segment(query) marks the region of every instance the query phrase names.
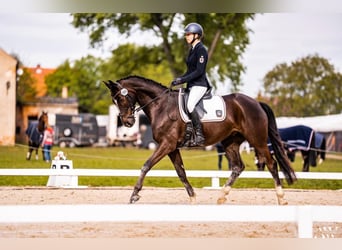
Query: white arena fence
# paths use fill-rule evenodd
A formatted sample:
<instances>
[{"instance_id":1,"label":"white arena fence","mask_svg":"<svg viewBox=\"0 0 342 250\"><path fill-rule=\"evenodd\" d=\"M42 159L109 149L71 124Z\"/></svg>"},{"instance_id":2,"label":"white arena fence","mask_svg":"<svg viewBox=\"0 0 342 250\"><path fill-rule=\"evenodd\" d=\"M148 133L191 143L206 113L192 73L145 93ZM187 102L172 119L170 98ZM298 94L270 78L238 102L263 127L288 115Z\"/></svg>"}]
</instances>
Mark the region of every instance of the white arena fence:
<instances>
[{"instance_id":1,"label":"white arena fence","mask_svg":"<svg viewBox=\"0 0 342 250\"><path fill-rule=\"evenodd\" d=\"M108 205L96 205L82 204L80 205L6 205L0 206L0 223L66 223L89 222L248 222L293 222L297 224L297 237L302 238L313 238L313 222L342 222L341 206L270 206L260 205L256 206L234 205L164 205L154 204L130 205L126 204ZM333 238L333 233L329 236Z\"/></svg>"},{"instance_id":2,"label":"white arena fence","mask_svg":"<svg viewBox=\"0 0 342 250\"><path fill-rule=\"evenodd\" d=\"M81 205L6 205L0 206L0 223L34 223L57 222L178 222L282 222L293 222L297 223L297 236L300 238L313 238L313 222L342 222L341 206L266 206L262 205L258 206L222 205L142 205L138 204L132 205L95 205L83 204ZM140 175L140 170L111 169L0 169L0 176L48 176L57 178L72 177L73 180L79 176L136 177ZM205 171L187 170L187 177L212 178L212 186L208 188L220 188L219 181L220 178L228 178L232 171ZM342 180L342 173L297 172L298 179L328 179ZM272 178L270 172L248 171L244 171L239 178ZM175 170L152 170L148 172L147 176L158 177L178 177ZM76 185L67 187L78 188L77 181L72 183ZM279 177L284 178L282 172Z\"/></svg>"},{"instance_id":3,"label":"white arena fence","mask_svg":"<svg viewBox=\"0 0 342 250\"><path fill-rule=\"evenodd\" d=\"M140 170L124 169L0 169L0 176L70 176L74 177L83 176L91 176L114 177L138 177L140 174ZM220 188L220 178L228 178L232 171L227 171L195 170L186 170L187 177L207 178L211 178L211 188L216 189ZM342 173L336 172L297 172L296 174L298 179L310 179L333 180L342 180ZM243 171L239 178L272 178L271 174L267 171ZM178 177L175 170L152 170L148 172L147 176L156 177ZM281 172L279 174L280 178L285 178Z\"/></svg>"}]
</instances>

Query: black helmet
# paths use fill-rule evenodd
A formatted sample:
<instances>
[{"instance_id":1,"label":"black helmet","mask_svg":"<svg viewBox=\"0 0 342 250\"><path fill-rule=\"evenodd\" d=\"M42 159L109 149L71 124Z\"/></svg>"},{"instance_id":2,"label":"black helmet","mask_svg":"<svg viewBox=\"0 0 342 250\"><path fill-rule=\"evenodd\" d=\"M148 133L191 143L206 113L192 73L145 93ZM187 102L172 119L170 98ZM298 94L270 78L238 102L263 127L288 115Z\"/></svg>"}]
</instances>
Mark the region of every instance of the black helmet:
<instances>
[{"instance_id":1,"label":"black helmet","mask_svg":"<svg viewBox=\"0 0 342 250\"><path fill-rule=\"evenodd\" d=\"M201 38L203 35L203 29L201 25L197 23L189 23L185 28L184 30L185 34L190 33L198 34Z\"/></svg>"}]
</instances>

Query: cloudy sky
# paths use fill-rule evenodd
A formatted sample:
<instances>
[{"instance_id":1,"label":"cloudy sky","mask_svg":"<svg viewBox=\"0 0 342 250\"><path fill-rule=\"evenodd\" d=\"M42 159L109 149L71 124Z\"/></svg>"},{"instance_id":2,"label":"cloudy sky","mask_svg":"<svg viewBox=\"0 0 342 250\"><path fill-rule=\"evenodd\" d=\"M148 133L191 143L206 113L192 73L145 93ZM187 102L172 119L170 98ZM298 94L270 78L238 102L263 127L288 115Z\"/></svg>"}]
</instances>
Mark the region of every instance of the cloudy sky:
<instances>
[{"instance_id":1,"label":"cloudy sky","mask_svg":"<svg viewBox=\"0 0 342 250\"><path fill-rule=\"evenodd\" d=\"M244 56L244 60L247 70L243 78L245 84L241 91L255 98L262 85L262 77L277 64L284 62L288 63L311 54L317 54L329 60L338 71L342 72L342 33L341 29L342 19L342 13L267 13L258 15L248 25L253 31L250 36L250 44ZM71 25L71 17L65 13L0 13L0 47L9 53L18 54L26 66L34 66L39 64L43 67L56 67L67 59L74 60L90 54L105 57L109 55L108 51L90 49L87 34L80 32ZM125 41L125 36L116 35L115 41ZM113 42L110 46L113 48L118 45ZM219 93L223 94L227 93L222 88ZM142 39L146 41L146 36Z\"/></svg>"}]
</instances>

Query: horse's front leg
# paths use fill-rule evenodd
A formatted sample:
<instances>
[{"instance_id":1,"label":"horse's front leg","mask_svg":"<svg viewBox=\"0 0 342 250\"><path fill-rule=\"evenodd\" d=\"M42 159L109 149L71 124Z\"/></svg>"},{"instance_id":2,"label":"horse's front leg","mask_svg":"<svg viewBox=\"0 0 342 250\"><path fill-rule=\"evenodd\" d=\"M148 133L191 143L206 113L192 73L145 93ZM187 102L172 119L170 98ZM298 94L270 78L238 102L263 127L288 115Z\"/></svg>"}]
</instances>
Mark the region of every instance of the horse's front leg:
<instances>
[{"instance_id":1,"label":"horse's front leg","mask_svg":"<svg viewBox=\"0 0 342 250\"><path fill-rule=\"evenodd\" d=\"M149 159L146 161L141 169L140 175L137 182L135 186L132 194L130 198L130 203L134 203L138 201L139 200L141 196L140 197L139 193L142 188L145 177L149 170L165 156L170 152L169 148L160 144Z\"/></svg>"},{"instance_id":2,"label":"horse's front leg","mask_svg":"<svg viewBox=\"0 0 342 250\"><path fill-rule=\"evenodd\" d=\"M178 175L178 176L182 182L190 198L190 203L194 204L196 201L196 196L194 191L186 176L186 172L185 171L184 166L179 149L176 149L176 150L172 152L168 155L173 164Z\"/></svg>"},{"instance_id":3,"label":"horse's front leg","mask_svg":"<svg viewBox=\"0 0 342 250\"><path fill-rule=\"evenodd\" d=\"M232 144L226 149L227 155L227 156L230 160L231 168L232 172L221 191L221 195L219 197L217 201L217 204L223 204L227 200L226 196L228 196L232 186L241 173L244 169L245 168L244 164L241 159L239 151L239 144Z\"/></svg>"}]
</instances>

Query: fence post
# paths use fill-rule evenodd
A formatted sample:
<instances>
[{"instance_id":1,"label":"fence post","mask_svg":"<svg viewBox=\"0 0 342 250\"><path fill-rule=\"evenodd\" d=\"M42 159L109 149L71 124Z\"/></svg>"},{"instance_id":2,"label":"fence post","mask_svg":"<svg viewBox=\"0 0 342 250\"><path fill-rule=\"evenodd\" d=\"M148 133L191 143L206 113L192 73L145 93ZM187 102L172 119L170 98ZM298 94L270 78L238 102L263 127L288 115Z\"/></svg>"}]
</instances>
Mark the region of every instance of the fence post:
<instances>
[{"instance_id":1,"label":"fence post","mask_svg":"<svg viewBox=\"0 0 342 250\"><path fill-rule=\"evenodd\" d=\"M218 177L212 177L211 180L211 184L212 182L211 188L215 188L216 189L220 188L220 178Z\"/></svg>"},{"instance_id":2,"label":"fence post","mask_svg":"<svg viewBox=\"0 0 342 250\"><path fill-rule=\"evenodd\" d=\"M298 238L312 238L313 236L313 230L312 211L312 206L298 206L297 209L297 214Z\"/></svg>"}]
</instances>

